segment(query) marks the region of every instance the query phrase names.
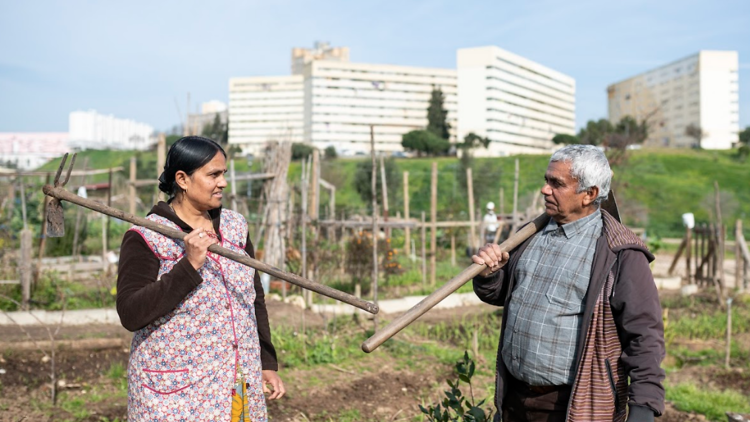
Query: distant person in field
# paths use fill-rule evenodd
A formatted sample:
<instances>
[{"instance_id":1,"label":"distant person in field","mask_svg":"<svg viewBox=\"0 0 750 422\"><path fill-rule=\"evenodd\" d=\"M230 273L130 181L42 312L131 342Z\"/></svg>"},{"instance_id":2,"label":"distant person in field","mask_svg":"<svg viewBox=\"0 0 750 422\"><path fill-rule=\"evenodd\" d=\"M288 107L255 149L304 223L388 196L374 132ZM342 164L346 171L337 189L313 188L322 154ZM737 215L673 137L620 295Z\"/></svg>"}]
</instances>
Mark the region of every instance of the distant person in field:
<instances>
[{"instance_id":1,"label":"distant person in field","mask_svg":"<svg viewBox=\"0 0 750 422\"><path fill-rule=\"evenodd\" d=\"M222 208L222 193L226 185L226 153L218 144L207 138L192 136L179 139L169 150L158 188L170 196L168 201L156 204L146 218L150 220L187 233L183 241L175 240L143 227L135 226L126 233L122 243L117 282L117 309L123 326L134 333L128 369L128 421L268 421L264 392L270 394L268 399L277 399L285 395L285 388L277 373L276 353L272 343L264 295L258 273L253 269L208 251L209 245L218 244L240 254L254 256L253 245L249 241L247 221L239 214Z\"/></svg>"},{"instance_id":2,"label":"distant person in field","mask_svg":"<svg viewBox=\"0 0 750 422\"><path fill-rule=\"evenodd\" d=\"M488 202L486 206L486 212L483 218L484 231L485 237L485 242L489 243L493 243L498 226L498 217L494 210L495 206L494 202Z\"/></svg>"},{"instance_id":3,"label":"distant person in field","mask_svg":"<svg viewBox=\"0 0 750 422\"><path fill-rule=\"evenodd\" d=\"M483 302L504 307L497 361L495 402L498 412L495 420L504 422L533 421L555 422L626 421L631 422L652 421L664 411L664 371L659 366L665 354L662 316L658 295L649 266L654 257L638 237L599 206L608 195L612 172L603 153L594 146L572 145L553 153L546 171L543 189L546 212L551 218L547 226L509 254L493 244L484 245L472 259L476 264L487 264L487 269L474 279L474 291Z\"/></svg>"}]
</instances>

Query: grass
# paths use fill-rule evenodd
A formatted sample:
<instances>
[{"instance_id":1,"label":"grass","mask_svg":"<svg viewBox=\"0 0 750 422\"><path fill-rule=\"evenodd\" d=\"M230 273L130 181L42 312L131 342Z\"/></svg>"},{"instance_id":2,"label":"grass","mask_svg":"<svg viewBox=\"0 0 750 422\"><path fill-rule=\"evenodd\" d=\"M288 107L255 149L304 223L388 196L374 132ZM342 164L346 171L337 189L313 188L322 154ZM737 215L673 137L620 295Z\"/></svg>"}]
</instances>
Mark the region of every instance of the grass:
<instances>
[{"instance_id":1,"label":"grass","mask_svg":"<svg viewBox=\"0 0 750 422\"><path fill-rule=\"evenodd\" d=\"M672 386L667 386L666 391L666 399L673 402L679 410L699 413L705 415L710 421L725 421L726 417L725 412L750 413L750 397L733 390L717 391L713 391L707 390L692 383L682 383Z\"/></svg>"}]
</instances>

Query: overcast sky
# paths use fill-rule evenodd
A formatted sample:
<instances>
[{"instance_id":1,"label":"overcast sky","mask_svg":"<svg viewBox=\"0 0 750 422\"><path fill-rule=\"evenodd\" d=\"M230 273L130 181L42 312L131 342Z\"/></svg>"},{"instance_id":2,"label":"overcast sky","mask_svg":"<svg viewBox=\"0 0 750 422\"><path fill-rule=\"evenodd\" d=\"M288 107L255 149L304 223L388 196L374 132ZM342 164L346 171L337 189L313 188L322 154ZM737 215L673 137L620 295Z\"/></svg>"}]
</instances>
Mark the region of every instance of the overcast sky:
<instances>
[{"instance_id":1,"label":"overcast sky","mask_svg":"<svg viewBox=\"0 0 750 422\"><path fill-rule=\"evenodd\" d=\"M353 62L454 68L457 48L495 45L576 78L576 120L578 128L590 119L606 117L606 85L705 49L738 51L740 63L740 126L750 126L750 0L581 1L577 0L411 1L190 1L0 0L0 131L68 131L68 112L89 109L146 123L164 131L181 122L175 101L184 114L186 95L190 91L193 105L214 99L228 101L228 79L235 76L289 75L291 47L311 47L316 40L350 48Z\"/></svg>"}]
</instances>

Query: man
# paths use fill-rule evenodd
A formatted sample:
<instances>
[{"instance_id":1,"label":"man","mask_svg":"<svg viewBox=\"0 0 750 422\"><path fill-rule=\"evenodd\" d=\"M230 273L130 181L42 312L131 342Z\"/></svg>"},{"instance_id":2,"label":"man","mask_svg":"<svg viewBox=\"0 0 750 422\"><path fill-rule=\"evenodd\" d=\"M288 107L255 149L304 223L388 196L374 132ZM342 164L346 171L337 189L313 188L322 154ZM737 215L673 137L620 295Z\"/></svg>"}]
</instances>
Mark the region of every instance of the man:
<instances>
[{"instance_id":1,"label":"man","mask_svg":"<svg viewBox=\"0 0 750 422\"><path fill-rule=\"evenodd\" d=\"M608 196L612 174L605 155L594 146L572 145L557 151L550 160L541 192L544 196L546 212L551 218L548 225L509 254L501 252L497 245L486 244L472 258L475 263L489 266L474 281L474 291L484 302L504 307L501 336L497 359L495 404L498 410L497 419L505 422L528 421L625 421L628 404L627 422L652 421L664 411L663 370L659 367L664 355L663 327L658 296L649 266L653 256L638 237L598 206Z\"/></svg>"},{"instance_id":2,"label":"man","mask_svg":"<svg viewBox=\"0 0 750 422\"><path fill-rule=\"evenodd\" d=\"M493 202L488 202L486 206L486 213L483 218L484 232L485 241L489 243L493 242L496 232L498 228L498 220L497 216L494 211L495 205Z\"/></svg>"}]
</instances>

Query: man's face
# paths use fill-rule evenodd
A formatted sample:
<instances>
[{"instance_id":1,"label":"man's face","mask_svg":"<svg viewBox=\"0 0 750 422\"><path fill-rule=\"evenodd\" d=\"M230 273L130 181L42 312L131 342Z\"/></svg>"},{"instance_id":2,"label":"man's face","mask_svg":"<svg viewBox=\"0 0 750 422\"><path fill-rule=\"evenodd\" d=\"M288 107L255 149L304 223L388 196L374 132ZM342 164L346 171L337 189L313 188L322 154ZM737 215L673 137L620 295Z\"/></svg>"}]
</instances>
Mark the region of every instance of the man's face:
<instances>
[{"instance_id":1,"label":"man's face","mask_svg":"<svg viewBox=\"0 0 750 422\"><path fill-rule=\"evenodd\" d=\"M590 191L576 192L578 188L578 181L571 176L571 166L570 162L564 161L558 161L549 163L545 176L546 183L541 190L545 200L545 212L559 224L565 224L586 216L592 213L595 209L589 206L593 201L598 193L598 189L594 188ZM597 191L592 195L593 190Z\"/></svg>"}]
</instances>

